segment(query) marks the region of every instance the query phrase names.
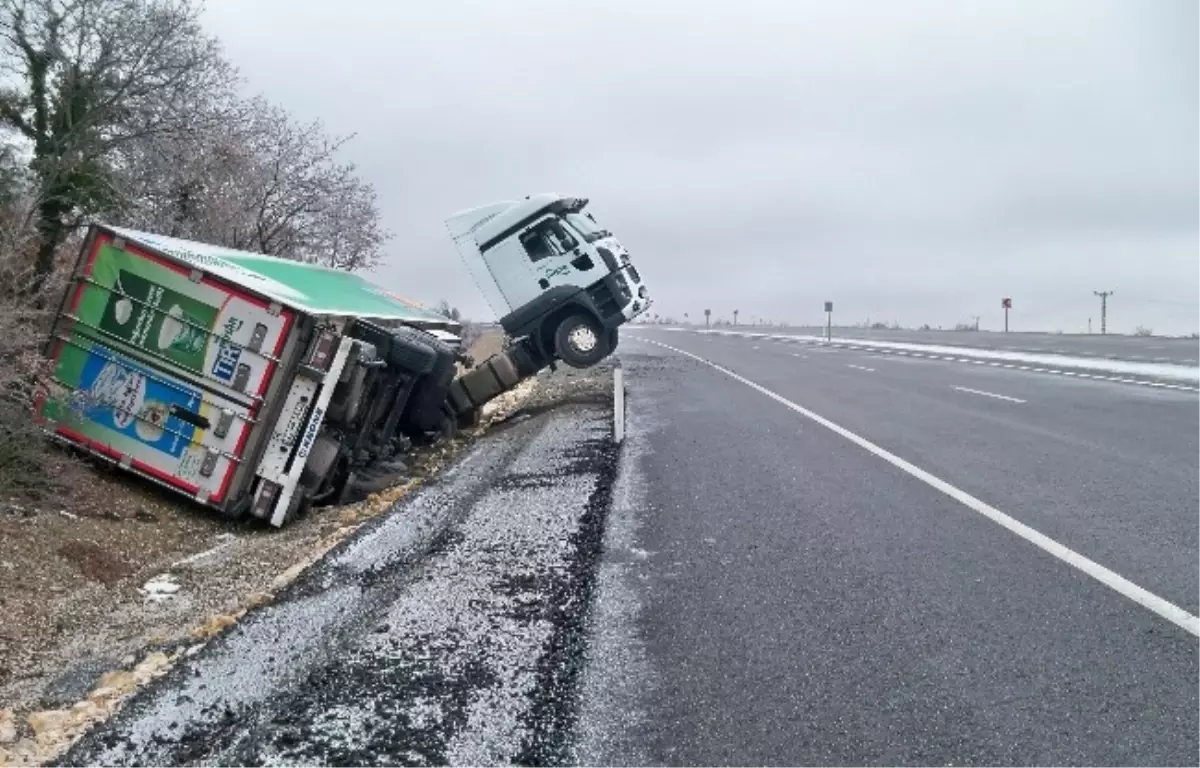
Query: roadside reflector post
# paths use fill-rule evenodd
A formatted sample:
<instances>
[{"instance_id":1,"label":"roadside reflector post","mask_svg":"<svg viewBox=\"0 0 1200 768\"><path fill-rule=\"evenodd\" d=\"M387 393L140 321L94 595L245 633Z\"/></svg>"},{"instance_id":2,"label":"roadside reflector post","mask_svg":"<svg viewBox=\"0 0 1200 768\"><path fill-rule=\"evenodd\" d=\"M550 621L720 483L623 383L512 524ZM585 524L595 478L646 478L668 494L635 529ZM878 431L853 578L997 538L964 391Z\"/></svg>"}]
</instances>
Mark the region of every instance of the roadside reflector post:
<instances>
[{"instance_id":1,"label":"roadside reflector post","mask_svg":"<svg viewBox=\"0 0 1200 768\"><path fill-rule=\"evenodd\" d=\"M623 369L619 366L614 369L614 396L613 439L616 444L620 444L623 440L625 433L625 396L623 374Z\"/></svg>"}]
</instances>

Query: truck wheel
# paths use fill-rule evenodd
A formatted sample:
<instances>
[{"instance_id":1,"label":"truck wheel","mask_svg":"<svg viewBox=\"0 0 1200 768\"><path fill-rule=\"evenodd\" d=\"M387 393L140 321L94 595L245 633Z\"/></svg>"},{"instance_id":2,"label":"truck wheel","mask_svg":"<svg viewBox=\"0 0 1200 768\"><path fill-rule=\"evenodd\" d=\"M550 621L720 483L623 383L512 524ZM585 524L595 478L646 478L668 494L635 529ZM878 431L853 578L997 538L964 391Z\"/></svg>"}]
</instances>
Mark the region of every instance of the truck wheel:
<instances>
[{"instance_id":1,"label":"truck wheel","mask_svg":"<svg viewBox=\"0 0 1200 768\"><path fill-rule=\"evenodd\" d=\"M602 360L609 352L607 335L597 322L586 314L576 314L567 317L559 324L554 337L556 355L566 364L575 368L588 368Z\"/></svg>"},{"instance_id":2,"label":"truck wheel","mask_svg":"<svg viewBox=\"0 0 1200 768\"><path fill-rule=\"evenodd\" d=\"M618 346L618 328L614 327L607 331L607 336L608 354L615 352Z\"/></svg>"},{"instance_id":3,"label":"truck wheel","mask_svg":"<svg viewBox=\"0 0 1200 768\"><path fill-rule=\"evenodd\" d=\"M449 387L454 378L456 357L453 348L429 334L418 332L426 338L422 340L438 355L431 371L418 379L406 405L401 421L406 433L411 434L435 431L439 428L442 416L441 409L446 399Z\"/></svg>"},{"instance_id":4,"label":"truck wheel","mask_svg":"<svg viewBox=\"0 0 1200 768\"><path fill-rule=\"evenodd\" d=\"M414 375L425 375L434 369L439 354L426 342L430 335L404 327L392 330L393 340L392 347L389 352L388 363Z\"/></svg>"}]
</instances>

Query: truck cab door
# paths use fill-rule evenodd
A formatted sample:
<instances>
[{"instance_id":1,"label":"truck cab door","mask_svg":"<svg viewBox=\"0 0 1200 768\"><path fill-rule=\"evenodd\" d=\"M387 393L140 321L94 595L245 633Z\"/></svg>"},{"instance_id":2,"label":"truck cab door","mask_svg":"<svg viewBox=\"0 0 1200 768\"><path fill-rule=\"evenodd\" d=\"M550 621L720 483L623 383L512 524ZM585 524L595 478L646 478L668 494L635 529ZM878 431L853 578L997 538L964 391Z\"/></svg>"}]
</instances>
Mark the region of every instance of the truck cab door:
<instances>
[{"instance_id":1,"label":"truck cab door","mask_svg":"<svg viewBox=\"0 0 1200 768\"><path fill-rule=\"evenodd\" d=\"M587 287L605 272L601 262L589 244L562 223L558 217L550 215L543 218L494 246L484 253L484 259L501 292L514 311L556 286Z\"/></svg>"},{"instance_id":2,"label":"truck cab door","mask_svg":"<svg viewBox=\"0 0 1200 768\"><path fill-rule=\"evenodd\" d=\"M591 246L554 215L540 221L520 234L519 239L533 268L539 292L558 286L568 286L584 288L591 284L604 271L597 268L598 259Z\"/></svg>"}]
</instances>

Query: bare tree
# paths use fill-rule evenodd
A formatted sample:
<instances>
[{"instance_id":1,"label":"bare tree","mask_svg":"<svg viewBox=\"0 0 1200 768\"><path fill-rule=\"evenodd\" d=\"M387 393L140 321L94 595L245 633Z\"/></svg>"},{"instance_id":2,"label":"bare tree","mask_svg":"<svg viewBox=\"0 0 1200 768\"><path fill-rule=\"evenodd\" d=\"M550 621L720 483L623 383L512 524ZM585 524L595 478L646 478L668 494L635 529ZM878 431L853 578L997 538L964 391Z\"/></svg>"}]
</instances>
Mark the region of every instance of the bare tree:
<instances>
[{"instance_id":1,"label":"bare tree","mask_svg":"<svg viewBox=\"0 0 1200 768\"><path fill-rule=\"evenodd\" d=\"M0 65L13 85L0 91L0 122L23 138L33 155L30 167L38 179L36 218L38 241L34 266L36 292L53 267L55 250L84 215L119 204L120 191L113 186L113 171L121 166L120 150L133 141L163 134L204 131L196 116L213 113L197 109L199 101L212 102L215 94L226 93L236 74L221 57L216 41L203 33L197 20L199 8L189 0L0 0Z\"/></svg>"},{"instance_id":2,"label":"bare tree","mask_svg":"<svg viewBox=\"0 0 1200 768\"><path fill-rule=\"evenodd\" d=\"M441 299L435 307L435 311L444 316L456 322L460 321L462 318L460 311L454 307L445 299Z\"/></svg>"},{"instance_id":3,"label":"bare tree","mask_svg":"<svg viewBox=\"0 0 1200 768\"><path fill-rule=\"evenodd\" d=\"M141 145L126 170L128 187L139 189L135 205L126 213L132 225L253 251L350 270L375 266L390 235L382 229L374 189L359 178L353 165L338 162L335 155L348 138L329 138L319 123L299 125L281 109L256 98L226 110L225 118L212 130L200 136L164 136Z\"/></svg>"}]
</instances>

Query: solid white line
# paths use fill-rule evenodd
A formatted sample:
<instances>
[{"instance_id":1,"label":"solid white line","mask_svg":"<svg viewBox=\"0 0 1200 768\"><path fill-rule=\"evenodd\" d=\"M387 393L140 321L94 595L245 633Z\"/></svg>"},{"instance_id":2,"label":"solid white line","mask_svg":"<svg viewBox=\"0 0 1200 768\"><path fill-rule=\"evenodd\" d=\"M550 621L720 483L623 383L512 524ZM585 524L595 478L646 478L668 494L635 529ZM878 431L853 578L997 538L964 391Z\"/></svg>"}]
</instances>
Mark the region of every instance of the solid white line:
<instances>
[{"instance_id":1,"label":"solid white line","mask_svg":"<svg viewBox=\"0 0 1200 768\"><path fill-rule=\"evenodd\" d=\"M990 397L1007 401L1018 403L1026 403L1026 400L998 394L959 386L953 386L952 388L959 391Z\"/></svg>"},{"instance_id":2,"label":"solid white line","mask_svg":"<svg viewBox=\"0 0 1200 768\"><path fill-rule=\"evenodd\" d=\"M1135 584L1124 577L1013 518L979 499L831 421L728 369L689 352L655 341L645 340L651 343L703 363L733 379L742 383L846 439L989 519L1056 558L1086 574L1118 593L1200 638L1200 618Z\"/></svg>"}]
</instances>

